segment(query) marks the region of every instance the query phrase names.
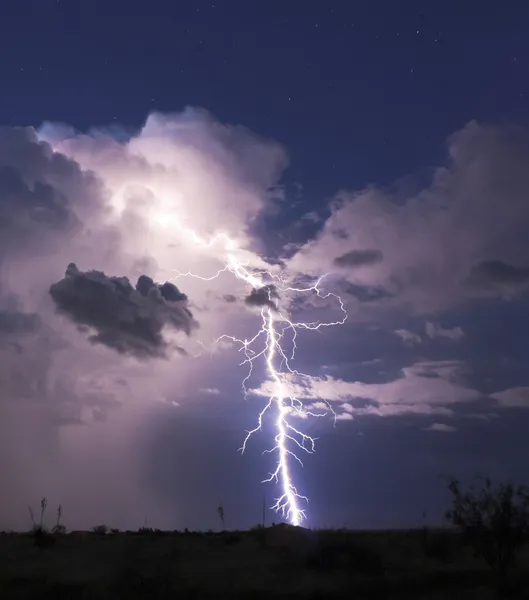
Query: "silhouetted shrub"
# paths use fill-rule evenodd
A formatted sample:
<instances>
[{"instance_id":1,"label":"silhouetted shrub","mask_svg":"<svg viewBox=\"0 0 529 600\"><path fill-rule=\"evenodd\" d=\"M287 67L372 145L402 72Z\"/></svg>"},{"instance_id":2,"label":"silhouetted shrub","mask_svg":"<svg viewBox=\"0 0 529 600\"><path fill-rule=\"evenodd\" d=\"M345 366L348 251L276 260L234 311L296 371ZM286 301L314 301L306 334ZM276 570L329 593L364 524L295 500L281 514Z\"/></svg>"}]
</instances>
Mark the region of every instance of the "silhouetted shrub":
<instances>
[{"instance_id":1,"label":"silhouetted shrub","mask_svg":"<svg viewBox=\"0 0 529 600\"><path fill-rule=\"evenodd\" d=\"M39 547L47 547L53 545L55 541L52 534L57 535L63 535L67 532L65 526L60 523L62 512L62 506L59 504L57 511L57 520L50 533L43 524L43 519L47 506L47 498L42 496L40 506L41 506L40 519L39 523L35 522L34 514L31 506L28 506L29 513L32 523L32 527L31 534L35 541L35 545Z\"/></svg>"},{"instance_id":2,"label":"silhouetted shrub","mask_svg":"<svg viewBox=\"0 0 529 600\"><path fill-rule=\"evenodd\" d=\"M56 524L52 529L52 533L56 535L65 535L66 533L66 527L63 525L59 523L60 524Z\"/></svg>"},{"instance_id":3,"label":"silhouetted shrub","mask_svg":"<svg viewBox=\"0 0 529 600\"><path fill-rule=\"evenodd\" d=\"M32 530L32 536L34 540L34 546L41 548L46 548L54 545L55 541L54 537L51 533L47 531L45 527L38 525Z\"/></svg>"}]
</instances>

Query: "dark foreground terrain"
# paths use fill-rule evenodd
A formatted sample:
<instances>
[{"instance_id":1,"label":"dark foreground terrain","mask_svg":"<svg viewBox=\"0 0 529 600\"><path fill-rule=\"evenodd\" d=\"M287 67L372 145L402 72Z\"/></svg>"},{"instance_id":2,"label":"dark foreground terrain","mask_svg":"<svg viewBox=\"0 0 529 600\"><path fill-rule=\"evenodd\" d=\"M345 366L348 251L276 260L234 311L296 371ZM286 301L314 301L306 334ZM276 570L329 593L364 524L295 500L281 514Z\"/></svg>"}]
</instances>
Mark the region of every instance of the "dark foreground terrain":
<instances>
[{"instance_id":1,"label":"dark foreground terrain","mask_svg":"<svg viewBox=\"0 0 529 600\"><path fill-rule=\"evenodd\" d=\"M312 531L280 525L274 527L243 532L206 533L141 531L104 534L80 532L59 536L9 533L0 534L0 596L1 600L22 599L104 599L227 598L284 598L427 599L486 599L498 597L493 572L462 543L458 535L449 531L425 531L357 532L324 530ZM517 570L512 577L510 597L529 599L529 583L526 577L529 555L522 552Z\"/></svg>"}]
</instances>

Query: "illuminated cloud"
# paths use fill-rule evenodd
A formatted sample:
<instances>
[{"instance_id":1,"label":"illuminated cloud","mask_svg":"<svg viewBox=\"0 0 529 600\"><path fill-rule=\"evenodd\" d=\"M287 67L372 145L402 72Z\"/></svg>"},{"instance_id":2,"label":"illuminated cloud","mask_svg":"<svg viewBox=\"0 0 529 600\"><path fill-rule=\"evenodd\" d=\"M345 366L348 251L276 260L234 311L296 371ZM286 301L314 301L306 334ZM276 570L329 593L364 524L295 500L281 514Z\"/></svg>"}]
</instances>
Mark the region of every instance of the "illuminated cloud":
<instances>
[{"instance_id":1,"label":"illuminated cloud","mask_svg":"<svg viewBox=\"0 0 529 600\"><path fill-rule=\"evenodd\" d=\"M420 335L405 329L399 329L394 331L394 334L398 336L406 345L413 346L422 343L422 339Z\"/></svg>"},{"instance_id":2,"label":"illuminated cloud","mask_svg":"<svg viewBox=\"0 0 529 600\"><path fill-rule=\"evenodd\" d=\"M500 406L504 407L521 408L529 408L529 387L522 386L510 388L491 394L491 397L498 402Z\"/></svg>"},{"instance_id":3,"label":"illuminated cloud","mask_svg":"<svg viewBox=\"0 0 529 600\"><path fill-rule=\"evenodd\" d=\"M242 306L269 307L278 296L273 288L250 289L224 270L227 234L231 253L248 266L279 271L262 259L267 250L256 232L259 219L287 205L286 188L276 186L288 159L284 149L239 127L219 124L207 112L189 109L178 115L150 114L144 126L136 131L91 130L82 134L62 125L45 124L40 130L0 128L0 458L0 488L11 490L0 502L0 513L25 527L19 508L44 491L66 505L81 507L69 526L92 526L103 512L112 524L130 526L138 522L137 505L153 507L161 526L175 527L174 499L166 503L144 481L148 449L145 432L159 433L153 423L167 422L167 410L180 415L197 398L216 407L227 398L237 398L245 371L236 370L242 356L230 340L213 343L221 334L254 335L259 316ZM527 193L529 186L529 149L524 131L470 123L449 139L447 164L434 170L431 183L410 197L374 186L360 191L341 191L334 197L327 220L312 211L303 220L318 231L312 238L290 244L285 269L301 281L326 273L325 290L342 292L349 312L348 327L327 330L311 341L299 335L300 372L305 370L303 355L334 374L314 379L290 377L288 389L312 411L326 411L330 402L338 421L401 417L453 417L471 407L466 417L487 420L479 401L488 398L469 375L473 357L453 361L444 351L462 351L464 344L442 343L473 336L463 317L461 327L445 328L445 313L483 299L502 301L520 298L527 289L529 261ZM337 303L314 296L306 304L290 304L291 295L281 292L281 308L318 318ZM491 397L499 407L528 407L527 388L507 384ZM351 367L349 348L358 324L367 325L358 344L367 352ZM271 385L256 368L251 385L256 402L271 393ZM100 488L115 489L111 499L92 494ZM204 275L204 280L188 276L189 271ZM115 490L116 471L121 485Z\"/></svg>"},{"instance_id":4,"label":"illuminated cloud","mask_svg":"<svg viewBox=\"0 0 529 600\"><path fill-rule=\"evenodd\" d=\"M350 421L354 420L354 418L352 414L345 412L336 415L336 420L339 421Z\"/></svg>"},{"instance_id":5,"label":"illuminated cloud","mask_svg":"<svg viewBox=\"0 0 529 600\"><path fill-rule=\"evenodd\" d=\"M447 164L433 170L430 185L407 197L391 188L385 190L372 186L360 191L340 191L331 205L331 213L315 238L300 245L287 264L295 272L314 274L336 270L336 257L347 257L351 250L351 239L357 249L375 249L384 260L372 260L358 268L341 269L338 276L348 283L344 288L348 302L358 318L377 318L383 313L400 312L408 315L428 315L459 306L472 299L513 297L522 294L529 282L529 243L526 233L529 227L529 212L526 199L529 186L529 135L521 128L486 126L471 122L449 138ZM358 294L378 293L367 303Z\"/></svg>"},{"instance_id":6,"label":"illuminated cloud","mask_svg":"<svg viewBox=\"0 0 529 600\"><path fill-rule=\"evenodd\" d=\"M26 526L18 508L45 491L51 500L78 507L68 526L92 526L104 512L116 526L132 526L138 516L127 513L127 497L155 511L162 526L174 527L174 506L165 506L152 490L140 485L148 447L138 442L163 407L192 402L198 376L206 370L220 379L234 358L219 350L232 346L219 343L214 363L205 349L221 334L239 327L248 329L256 316L249 311L238 312L235 299L247 296L249 289L224 273L214 283L181 276L190 270L212 276L224 267L226 238L214 238L228 233L234 241L231 252L250 266L267 266L260 257L261 243L252 232L258 216L274 208L278 201L270 192L288 161L280 145L263 140L241 127L220 124L204 111L188 109L179 115L151 114L140 131L92 130L81 134L64 125L46 124L37 132L31 128L0 128L0 456L0 487L11 490L10 497L0 500L0 511L10 526ZM119 471L120 489L106 499L94 497L90 507L79 500L104 484L109 490ZM70 267L63 277L68 260L79 268Z\"/></svg>"},{"instance_id":7,"label":"illuminated cloud","mask_svg":"<svg viewBox=\"0 0 529 600\"><path fill-rule=\"evenodd\" d=\"M452 433L456 431L456 427L440 423L434 423L425 429L428 431L434 431L448 433Z\"/></svg>"},{"instance_id":8,"label":"illuminated cloud","mask_svg":"<svg viewBox=\"0 0 529 600\"><path fill-rule=\"evenodd\" d=\"M461 327L448 328L444 328L440 325L436 323L428 321L425 326L426 335L431 339L440 338L445 338L453 341L457 341L464 337L465 334Z\"/></svg>"},{"instance_id":9,"label":"illuminated cloud","mask_svg":"<svg viewBox=\"0 0 529 600\"><path fill-rule=\"evenodd\" d=\"M339 402L343 411L356 415L374 415L384 417L406 414L427 415L435 414L453 415L452 407L457 404L475 402L483 398L483 394L465 384L466 365L458 361L430 361L415 363L402 369L400 377L380 383L369 383L358 381L348 381L330 376L315 378L300 377L292 375L288 379L288 390L291 395L303 401L322 400L332 403ZM273 390L273 382L268 381L250 391L254 395L268 397ZM356 406L350 402L354 400L362 401L364 405Z\"/></svg>"},{"instance_id":10,"label":"illuminated cloud","mask_svg":"<svg viewBox=\"0 0 529 600\"><path fill-rule=\"evenodd\" d=\"M271 203L268 190L276 181L287 164L286 152L278 144L261 139L242 127L221 125L206 111L189 108L182 113L165 115L158 113L150 114L140 132L123 132L126 142L118 142L110 131L101 130L82 134L50 124L43 126L39 132L42 138L50 140L54 147L101 176L111 194L111 205L120 215L125 211L141 215L173 231L176 242L183 232L178 230L179 221L203 237L224 231L244 243L249 243L249 229L253 221Z\"/></svg>"}]
</instances>

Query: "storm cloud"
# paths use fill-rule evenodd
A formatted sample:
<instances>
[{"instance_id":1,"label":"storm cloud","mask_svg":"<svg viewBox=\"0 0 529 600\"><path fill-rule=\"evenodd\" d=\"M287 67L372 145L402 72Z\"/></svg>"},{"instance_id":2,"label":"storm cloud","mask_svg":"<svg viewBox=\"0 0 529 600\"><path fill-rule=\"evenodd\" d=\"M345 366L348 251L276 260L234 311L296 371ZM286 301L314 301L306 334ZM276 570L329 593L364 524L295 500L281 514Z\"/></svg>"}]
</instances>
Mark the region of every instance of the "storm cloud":
<instances>
[{"instance_id":1,"label":"storm cloud","mask_svg":"<svg viewBox=\"0 0 529 600\"><path fill-rule=\"evenodd\" d=\"M373 265L382 261L383 257L382 253L378 250L369 249L365 250L352 250L334 259L334 264L339 267L348 268L355 268Z\"/></svg>"},{"instance_id":2,"label":"storm cloud","mask_svg":"<svg viewBox=\"0 0 529 600\"><path fill-rule=\"evenodd\" d=\"M320 375L314 380L287 378L286 383L305 406L324 411L331 405L346 436L360 421L408 419L424 435L461 428L457 415L481 415L480 410L528 407L526 379L493 374L485 389L476 380L476 326L464 311L484 299L498 303L523 297L529 278L528 210L529 158L523 131L470 123L449 139L447 162L433 170L431 182L407 198L387 187L340 191L329 206L328 218L312 219L315 233L271 265L261 258L264 241L255 234L255 222L270 209L270 191L287 162L285 150L240 128L220 124L203 111L187 110L181 115L151 115L140 130L113 135L111 130L76 131L47 123L38 133L31 129L0 130L0 302L1 456L14 456L18 473L32 473L21 482L0 463L0 486L15 492L0 505L10 517L33 496L41 494L46 483L57 496L71 484L54 467L60 463L72 479L78 471L77 460L86 465L78 493L115 480L115 473L125 471L122 491L116 494L110 516L119 527L122 506L129 506L128 525L136 523L138 516L125 499L139 496L173 526L174 505L151 498L135 465L146 466L144 435L146 428L156 438L158 422L168 423L168 415L197 411L203 424L215 413L214 428L223 423L225 404L241 396L240 354L229 340L216 341L224 334L250 339L262 325L258 313L240 307L280 309L296 322L334 321L342 316L334 292L339 293L349 313L346 326L300 332L293 369ZM285 275L308 286L324 273L321 295L310 292L305 303L271 285L252 289L226 269L226 248L219 234L230 235L230 254L249 268L277 273L285 265ZM264 403L274 387L257 367L247 388ZM228 419L243 431L255 414L241 416L235 403ZM87 526L93 525L107 500L96 501ZM332 418L313 427L332 426Z\"/></svg>"},{"instance_id":3,"label":"storm cloud","mask_svg":"<svg viewBox=\"0 0 529 600\"><path fill-rule=\"evenodd\" d=\"M41 324L41 320L38 314L31 314L10 310L0 310L0 340L2 336L9 336L29 334L37 332Z\"/></svg>"},{"instance_id":4,"label":"storm cloud","mask_svg":"<svg viewBox=\"0 0 529 600\"><path fill-rule=\"evenodd\" d=\"M274 285L267 285L259 288L253 288L250 293L245 298L245 302L248 306L257 307L268 307L274 310L278 307L275 301L279 299L279 295L277 289Z\"/></svg>"},{"instance_id":5,"label":"storm cloud","mask_svg":"<svg viewBox=\"0 0 529 600\"><path fill-rule=\"evenodd\" d=\"M51 286L49 291L59 311L67 316L79 325L86 326L96 331L89 338L91 342L105 345L119 352L141 358L165 357L168 344L163 335L163 330L166 325L189 335L198 325L187 306L187 296L183 294L171 283L157 284L149 277L142 275L134 288L126 277L118 277L108 276L99 271L81 271L72 262L68 267L64 278Z\"/></svg>"},{"instance_id":6,"label":"storm cloud","mask_svg":"<svg viewBox=\"0 0 529 600\"><path fill-rule=\"evenodd\" d=\"M288 161L285 149L240 127L220 123L204 110L188 109L179 114L150 114L143 126L133 130L93 129L82 133L62 124L44 124L38 131L31 127L0 127L0 487L12 492L0 500L1 526L26 527L26 516L19 509L41 494L72 507L68 527L90 527L104 514L117 526L136 523L136 515L126 499L132 497L174 526L174 502L166 506L153 490L138 485L149 460L141 434L162 414L164 418L205 394L198 389L220 389L232 358L227 351L213 363L199 356L204 346L237 326L245 329L257 317L250 311L238 311L231 298L244 298L250 289L228 273L213 283L190 277L170 284L180 273L213 274L224 266L223 241L208 244L219 233L228 233L233 240L233 256L251 267L269 268L256 251L263 243L252 234L253 222L273 203L269 193ZM104 482L113 483L118 471L121 483L110 498L92 498L91 507L81 500ZM62 278L67 261L72 263Z\"/></svg>"},{"instance_id":7,"label":"storm cloud","mask_svg":"<svg viewBox=\"0 0 529 600\"><path fill-rule=\"evenodd\" d=\"M343 269L340 276L357 288L381 292L379 300L360 307L366 317L379 318L381 313L399 310L416 315L426 315L451 309L472 300L505 296L505 286L513 296L522 293L529 276L529 237L529 211L527 200L529 185L529 134L523 127L484 125L472 121L448 138L448 155L445 164L432 169L430 182L409 196L395 189L370 186L362 190L340 190L330 205L330 215L314 238L299 245L298 250L288 261L289 267L297 272L314 275L332 270L338 264L356 266L366 258L370 268ZM351 239L358 248L376 248L385 259L376 262L376 254L350 254ZM358 304L350 297L351 306L354 310Z\"/></svg>"},{"instance_id":8,"label":"storm cloud","mask_svg":"<svg viewBox=\"0 0 529 600\"><path fill-rule=\"evenodd\" d=\"M529 267L518 267L499 260L482 261L472 267L467 281L469 285L487 289L502 288L507 289L512 288L513 290L526 286L529 282Z\"/></svg>"}]
</instances>

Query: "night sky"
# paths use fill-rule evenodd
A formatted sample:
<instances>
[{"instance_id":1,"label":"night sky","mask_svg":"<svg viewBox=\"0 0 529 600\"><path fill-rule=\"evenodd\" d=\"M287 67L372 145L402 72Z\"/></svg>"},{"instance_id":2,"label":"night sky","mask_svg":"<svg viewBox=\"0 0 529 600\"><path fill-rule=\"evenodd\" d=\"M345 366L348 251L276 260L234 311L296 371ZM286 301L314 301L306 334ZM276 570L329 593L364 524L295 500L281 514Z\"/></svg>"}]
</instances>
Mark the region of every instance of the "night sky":
<instances>
[{"instance_id":1,"label":"night sky","mask_svg":"<svg viewBox=\"0 0 529 600\"><path fill-rule=\"evenodd\" d=\"M274 416L268 415L242 455L239 450L274 388L262 357L255 361L246 399L240 386L248 370L238 344L221 335L250 340L261 328L261 309L298 322L335 322L343 318L337 295L349 315L343 325L299 331L292 373L284 376L284 386L308 412L328 411L321 419L291 412L288 421L317 440L315 454L300 453L304 468L292 461L292 475L299 492L308 497L306 526L401 527L441 521L449 500L444 479L452 475L468 480L479 474L526 482L529 420L529 4L524 1L335 1L5 0L0 3L0 269L0 491L0 528L27 529L27 504L62 503L65 526L75 530L104 522L116 527L209 528L220 527L216 508L223 504L227 528L249 527L260 521L263 499L271 507L282 486L260 482L275 469L276 455L262 452L274 446ZM325 273L320 295L273 288L256 289L223 269L233 254L251 272L278 274L293 287L310 286ZM268 523L282 518L268 510ZM284 339L290 357L291 333Z\"/></svg>"}]
</instances>

